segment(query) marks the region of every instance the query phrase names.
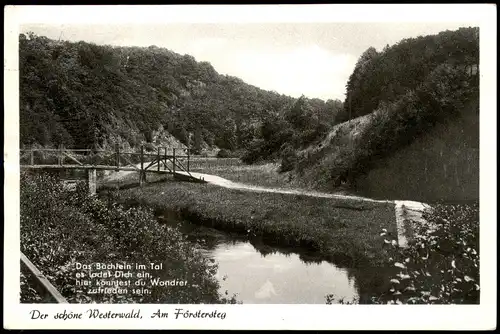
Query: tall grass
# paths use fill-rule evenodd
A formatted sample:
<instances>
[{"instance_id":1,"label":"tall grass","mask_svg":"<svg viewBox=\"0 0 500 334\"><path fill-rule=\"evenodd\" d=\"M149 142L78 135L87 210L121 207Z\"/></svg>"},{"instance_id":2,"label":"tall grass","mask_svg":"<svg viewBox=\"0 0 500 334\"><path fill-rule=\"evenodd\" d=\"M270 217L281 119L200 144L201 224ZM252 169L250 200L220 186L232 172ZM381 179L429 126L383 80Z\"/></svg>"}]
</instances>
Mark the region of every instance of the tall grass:
<instances>
[{"instance_id":1,"label":"tall grass","mask_svg":"<svg viewBox=\"0 0 500 334\"><path fill-rule=\"evenodd\" d=\"M286 246L304 247L321 253L325 257L347 266L377 265L381 253L385 252L380 246L377 239L378 231L389 224L395 229L393 206L383 204L283 194L250 192L223 188L207 184L168 182L153 184L140 188L125 189L113 194L120 203L139 204L153 208L157 212L174 211L179 213L181 217L197 224L207 225L225 230L236 231L249 236L257 236L265 239L267 243Z\"/></svg>"}]
</instances>

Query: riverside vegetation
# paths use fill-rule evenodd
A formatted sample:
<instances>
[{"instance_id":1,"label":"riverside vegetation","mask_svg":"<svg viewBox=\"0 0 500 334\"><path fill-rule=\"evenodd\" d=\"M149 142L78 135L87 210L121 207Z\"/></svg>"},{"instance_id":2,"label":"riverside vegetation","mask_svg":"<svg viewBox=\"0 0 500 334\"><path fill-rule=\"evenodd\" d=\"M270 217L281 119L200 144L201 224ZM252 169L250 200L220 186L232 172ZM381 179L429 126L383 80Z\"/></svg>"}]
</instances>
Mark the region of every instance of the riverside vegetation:
<instances>
[{"instance_id":1,"label":"riverside vegetation","mask_svg":"<svg viewBox=\"0 0 500 334\"><path fill-rule=\"evenodd\" d=\"M86 189L80 184L75 191L66 190L58 180L49 175L22 173L21 178L21 215L20 219L21 233L21 250L39 269L70 303L186 303L235 303L236 299L218 294L219 284L215 277L217 265L204 257L188 242L178 230L161 225L154 217L152 211L146 208L125 208L116 204L109 205L98 198L86 194ZM142 263L159 262L163 263L162 276L169 279L187 280L190 284L181 288L174 286L151 287L151 294L138 295L130 293L119 295L100 294L90 295L84 293L75 286L76 263L113 263L117 261ZM22 274L22 302L36 302L39 298Z\"/></svg>"},{"instance_id":2,"label":"riverside vegetation","mask_svg":"<svg viewBox=\"0 0 500 334\"><path fill-rule=\"evenodd\" d=\"M271 243L287 246L297 246L320 252L326 257L348 266L377 263L381 250L376 241L380 229L393 220L394 212L392 206L375 203L365 203L345 200L273 193L263 193L223 188L209 184L196 184L167 181L140 188L121 189L114 199L126 204L137 204L150 207L159 213L173 211L186 220L225 230L237 231L247 235L260 237Z\"/></svg>"},{"instance_id":3,"label":"riverside vegetation","mask_svg":"<svg viewBox=\"0 0 500 334\"><path fill-rule=\"evenodd\" d=\"M341 109L336 112L334 126L318 133L308 126L315 123L310 118L312 107L306 99L299 99L290 110L271 122L262 122L257 138L251 143L242 158L247 164L263 160L276 160L280 162L282 172L289 172L304 186L326 191L335 190L342 182L355 187L357 179L367 173L378 162L407 147L413 142L441 124L453 121L467 113L475 115L479 109L479 28L461 28L455 31L445 31L438 34L405 39L380 51L370 47L360 56L346 86L346 97ZM346 128L363 116L366 121L362 128L337 131L339 127ZM472 141L479 142L478 125L464 129L465 133L472 132Z\"/></svg>"},{"instance_id":4,"label":"riverside vegetation","mask_svg":"<svg viewBox=\"0 0 500 334\"><path fill-rule=\"evenodd\" d=\"M268 245L292 246L315 251L319 257L350 268L356 277L360 291L361 300L347 301L339 300L333 295L326 296L326 303L411 304L463 304L479 303L479 203L460 204L438 203L432 205L432 211L426 211L423 216L430 224L411 223L414 237L410 238L408 248L398 248L394 219L394 209L392 204L385 205L377 203L362 204L347 200L312 198L304 196L251 192L221 188L217 186L173 182L167 178L141 188L134 187L113 191L113 187L103 187L110 199L133 206L141 205L153 208L156 214L238 233L250 239L256 238Z\"/></svg>"},{"instance_id":5,"label":"riverside vegetation","mask_svg":"<svg viewBox=\"0 0 500 334\"><path fill-rule=\"evenodd\" d=\"M386 279L389 284L388 290L379 295L372 296L368 303L379 304L480 304L479 249L479 203L459 204L442 204L434 205L432 212L428 211L423 214L429 224L414 224L414 237L406 248L399 248L390 242L391 233L384 229L380 231L381 244L390 249L389 256L385 258L384 267L388 269L388 275ZM360 301L347 301L339 300L333 294L327 296L327 304L339 303L354 304Z\"/></svg>"}]
</instances>

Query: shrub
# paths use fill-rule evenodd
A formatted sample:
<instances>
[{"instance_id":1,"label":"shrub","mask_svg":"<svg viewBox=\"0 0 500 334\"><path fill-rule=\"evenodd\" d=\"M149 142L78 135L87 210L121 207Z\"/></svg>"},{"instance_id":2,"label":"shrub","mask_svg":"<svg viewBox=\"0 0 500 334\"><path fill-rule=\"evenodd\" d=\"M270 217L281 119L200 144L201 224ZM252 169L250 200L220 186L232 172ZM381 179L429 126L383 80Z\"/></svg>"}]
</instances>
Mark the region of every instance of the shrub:
<instances>
[{"instance_id":1,"label":"shrub","mask_svg":"<svg viewBox=\"0 0 500 334\"><path fill-rule=\"evenodd\" d=\"M279 171L282 172L286 172L294 169L296 166L298 159L295 151L291 146L287 145L282 149L281 154L281 163Z\"/></svg>"},{"instance_id":2,"label":"shrub","mask_svg":"<svg viewBox=\"0 0 500 334\"><path fill-rule=\"evenodd\" d=\"M392 268L394 273L390 280L392 286L387 293L374 299L374 303L419 304L479 304L479 203L463 205L437 205L432 212L428 212L423 216L429 224L418 225L414 222L415 230L415 237L406 248L393 247L392 254L388 261L388 265ZM384 231L381 237L386 238Z\"/></svg>"},{"instance_id":3,"label":"shrub","mask_svg":"<svg viewBox=\"0 0 500 334\"><path fill-rule=\"evenodd\" d=\"M222 150L219 150L217 154L217 158L228 158L230 157L230 153L229 151L225 149L220 149Z\"/></svg>"},{"instance_id":4,"label":"shrub","mask_svg":"<svg viewBox=\"0 0 500 334\"><path fill-rule=\"evenodd\" d=\"M144 144L144 147L145 151L151 152L155 152L157 149L155 145L152 143L148 142Z\"/></svg>"},{"instance_id":5,"label":"shrub","mask_svg":"<svg viewBox=\"0 0 500 334\"><path fill-rule=\"evenodd\" d=\"M393 102L381 103L368 124L359 135L353 148L347 146L341 147L336 160L340 160L344 157L349 158L340 164L336 164L332 169L331 179L335 180L351 175L347 178L353 179L369 171L375 162L411 144L416 138L432 129L436 124L448 121L459 116L459 112L463 107L465 101L476 98L477 92L477 87L471 86L467 77L459 71L446 65L436 67L434 71L430 73L426 80L414 90L408 91ZM352 151L351 155L346 151Z\"/></svg>"},{"instance_id":6,"label":"shrub","mask_svg":"<svg viewBox=\"0 0 500 334\"><path fill-rule=\"evenodd\" d=\"M65 191L58 180L45 174L33 175L22 173L21 181L21 250L42 272L70 302L153 303L217 303L229 301L218 294L218 283L215 277L217 266L204 257L191 244L187 242L178 230L161 225L154 217L152 210L143 208L126 208L111 201L105 202L98 198L87 195L84 183L78 184L76 192ZM170 286L160 287L144 286L151 289L151 294L138 295L131 292L123 295L87 295L84 287L75 287L76 262L87 263L106 262L111 263L122 261L139 263L162 262L165 270L160 274L162 279L176 279L189 281L189 285L181 289Z\"/></svg>"}]
</instances>

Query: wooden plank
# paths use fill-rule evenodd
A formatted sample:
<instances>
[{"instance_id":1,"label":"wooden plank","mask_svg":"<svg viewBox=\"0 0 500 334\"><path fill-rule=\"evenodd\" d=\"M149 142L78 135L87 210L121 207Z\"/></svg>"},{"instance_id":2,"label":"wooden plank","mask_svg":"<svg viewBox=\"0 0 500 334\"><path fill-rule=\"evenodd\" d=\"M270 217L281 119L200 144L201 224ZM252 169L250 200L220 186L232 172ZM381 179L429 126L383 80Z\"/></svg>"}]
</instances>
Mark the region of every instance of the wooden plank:
<instances>
[{"instance_id":1,"label":"wooden plank","mask_svg":"<svg viewBox=\"0 0 500 334\"><path fill-rule=\"evenodd\" d=\"M121 155L121 156L124 161L125 159L125 162L129 163L129 165L133 167L138 171L140 170L139 168L134 165L136 164L133 164L130 160L126 158L124 154Z\"/></svg>"},{"instance_id":2,"label":"wooden plank","mask_svg":"<svg viewBox=\"0 0 500 334\"><path fill-rule=\"evenodd\" d=\"M197 183L207 183L207 181L200 179L197 178L189 174L189 175L183 173L177 172L174 174L175 179L182 181L185 181Z\"/></svg>"},{"instance_id":3,"label":"wooden plank","mask_svg":"<svg viewBox=\"0 0 500 334\"><path fill-rule=\"evenodd\" d=\"M119 146L117 143L115 148L116 152L116 164L117 170L120 166L120 151Z\"/></svg>"},{"instance_id":4,"label":"wooden plank","mask_svg":"<svg viewBox=\"0 0 500 334\"><path fill-rule=\"evenodd\" d=\"M175 154L175 150L177 149L173 148L173 155L172 157L173 161L172 159L173 165L173 172L175 176L175 164L176 166L175 161L176 159Z\"/></svg>"},{"instance_id":5,"label":"wooden plank","mask_svg":"<svg viewBox=\"0 0 500 334\"><path fill-rule=\"evenodd\" d=\"M100 150L82 149L72 149L68 148L65 150L73 152L108 152L104 150ZM55 149L41 148L36 148L38 149L34 149L34 151L45 152L58 152L59 150L59 148ZM32 149L22 149L19 151L29 151Z\"/></svg>"},{"instance_id":6,"label":"wooden plank","mask_svg":"<svg viewBox=\"0 0 500 334\"><path fill-rule=\"evenodd\" d=\"M64 166L56 165L20 165L20 168L29 169L84 169L82 170L88 169L109 170L113 170L113 171L117 170L116 166L100 165L62 165ZM136 167L125 167L121 166L118 170L123 171L141 171ZM164 173L166 172L164 171L148 170L147 172Z\"/></svg>"},{"instance_id":7,"label":"wooden plank","mask_svg":"<svg viewBox=\"0 0 500 334\"><path fill-rule=\"evenodd\" d=\"M70 155L68 153L63 151L62 153L69 158L74 161L81 166L85 165L84 164L80 162L76 159Z\"/></svg>"},{"instance_id":8,"label":"wooden plank","mask_svg":"<svg viewBox=\"0 0 500 334\"><path fill-rule=\"evenodd\" d=\"M145 169L146 170L147 170L156 163L156 157L155 159L151 161Z\"/></svg>"},{"instance_id":9,"label":"wooden plank","mask_svg":"<svg viewBox=\"0 0 500 334\"><path fill-rule=\"evenodd\" d=\"M158 146L157 151L157 170L160 171L160 149Z\"/></svg>"},{"instance_id":10,"label":"wooden plank","mask_svg":"<svg viewBox=\"0 0 500 334\"><path fill-rule=\"evenodd\" d=\"M166 161L167 160L163 161L162 162L164 166L164 172L167 168L169 172L172 173L172 171L167 165Z\"/></svg>"},{"instance_id":11,"label":"wooden plank","mask_svg":"<svg viewBox=\"0 0 500 334\"><path fill-rule=\"evenodd\" d=\"M189 170L187 169L186 168L182 162L177 159L177 164L180 168L181 166L181 169L189 173Z\"/></svg>"},{"instance_id":12,"label":"wooden plank","mask_svg":"<svg viewBox=\"0 0 500 334\"><path fill-rule=\"evenodd\" d=\"M62 145L59 145L58 155L58 159L59 165L63 165L63 154Z\"/></svg>"},{"instance_id":13,"label":"wooden plank","mask_svg":"<svg viewBox=\"0 0 500 334\"><path fill-rule=\"evenodd\" d=\"M139 175L140 181L139 179L140 186L142 186L144 181L144 147L145 146L141 145L141 157L140 155L141 161L141 169Z\"/></svg>"},{"instance_id":14,"label":"wooden plank","mask_svg":"<svg viewBox=\"0 0 500 334\"><path fill-rule=\"evenodd\" d=\"M47 279L36 267L21 251L21 262L24 268L31 274L35 281L35 285L40 291L38 292L42 295L48 294L50 297L58 303L69 303L59 292Z\"/></svg>"},{"instance_id":15,"label":"wooden plank","mask_svg":"<svg viewBox=\"0 0 500 334\"><path fill-rule=\"evenodd\" d=\"M165 169L169 168L167 166L167 149L168 148L164 147L164 169Z\"/></svg>"}]
</instances>

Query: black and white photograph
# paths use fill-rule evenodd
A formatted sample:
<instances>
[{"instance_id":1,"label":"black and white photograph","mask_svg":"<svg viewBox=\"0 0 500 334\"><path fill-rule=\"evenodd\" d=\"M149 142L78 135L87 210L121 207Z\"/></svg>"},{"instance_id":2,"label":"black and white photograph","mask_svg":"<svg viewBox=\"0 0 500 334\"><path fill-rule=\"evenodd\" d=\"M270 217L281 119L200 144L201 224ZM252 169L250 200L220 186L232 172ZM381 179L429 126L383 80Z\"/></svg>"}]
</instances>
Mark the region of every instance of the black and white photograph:
<instances>
[{"instance_id":1,"label":"black and white photograph","mask_svg":"<svg viewBox=\"0 0 500 334\"><path fill-rule=\"evenodd\" d=\"M140 328L140 318L164 326L176 326L174 321L203 321L208 328L231 320L231 310L254 305L264 306L319 307L325 318L344 310L376 305L390 323L392 310L417 305L428 314L440 305L490 306L496 295L496 270L484 275L483 267L494 268L496 217L496 212L496 149L481 140L481 181L493 188L480 187L480 135L496 121L496 67L484 67L496 62L496 39L489 46L490 61L485 66L482 39L494 36L476 15L443 5L442 19L395 20L389 13L377 20L351 14L348 19L316 19L298 15L304 5L288 5L300 20L272 20L247 6L12 6L12 17L28 12L10 33L14 49L3 71L16 81L5 85L5 100L9 101L8 89L16 94L6 112L5 133L6 193L15 198L10 210L19 210L5 217L6 234L16 265L9 273L9 287L32 326L43 326L45 320L78 326L78 321L130 321ZM176 10L181 14L236 13L254 20L171 20ZM492 12L496 28L496 8L492 5L470 5L481 13ZM335 11L335 5L313 5L315 12ZM253 6L278 13L281 6ZM453 20L445 14L448 7L451 13L463 13ZM496 327L496 319L492 318L482 324ZM491 131L486 139L493 142L497 134ZM482 158L489 160L487 177Z\"/></svg>"}]
</instances>

